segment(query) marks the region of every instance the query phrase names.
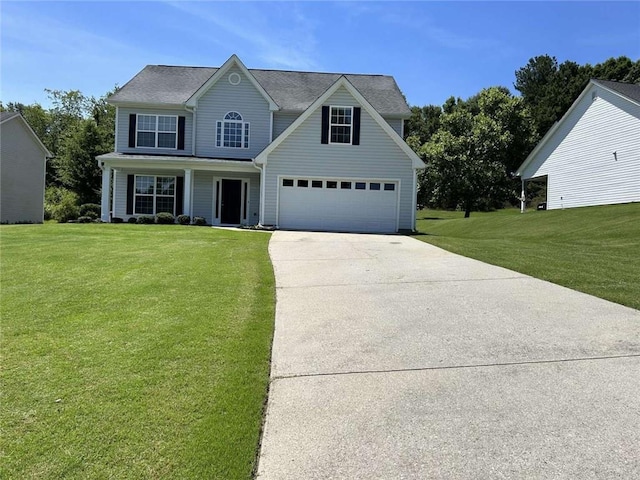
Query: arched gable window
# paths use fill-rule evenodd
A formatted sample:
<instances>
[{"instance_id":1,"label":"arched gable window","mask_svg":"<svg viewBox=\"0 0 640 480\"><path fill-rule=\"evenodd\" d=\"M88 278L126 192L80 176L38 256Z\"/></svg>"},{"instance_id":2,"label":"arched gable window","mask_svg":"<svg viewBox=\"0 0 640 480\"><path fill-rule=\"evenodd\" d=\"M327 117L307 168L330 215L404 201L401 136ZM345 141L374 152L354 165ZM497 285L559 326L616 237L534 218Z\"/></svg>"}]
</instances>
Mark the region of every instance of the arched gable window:
<instances>
[{"instance_id":1,"label":"arched gable window","mask_svg":"<svg viewBox=\"0 0 640 480\"><path fill-rule=\"evenodd\" d=\"M250 125L248 122L244 122L241 114L235 111L231 111L226 113L223 120L217 122L216 141L216 147L239 148L249 148L249 133Z\"/></svg>"}]
</instances>

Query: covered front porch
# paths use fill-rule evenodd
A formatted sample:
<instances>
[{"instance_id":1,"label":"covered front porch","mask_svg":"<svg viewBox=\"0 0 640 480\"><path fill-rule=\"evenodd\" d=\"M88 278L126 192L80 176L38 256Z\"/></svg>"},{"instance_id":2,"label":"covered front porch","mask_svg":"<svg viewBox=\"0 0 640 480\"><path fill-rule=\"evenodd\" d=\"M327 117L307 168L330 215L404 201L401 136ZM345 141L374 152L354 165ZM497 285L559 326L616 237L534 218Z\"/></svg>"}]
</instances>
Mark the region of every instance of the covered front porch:
<instances>
[{"instance_id":1,"label":"covered front porch","mask_svg":"<svg viewBox=\"0 0 640 480\"><path fill-rule=\"evenodd\" d=\"M164 157L145 155L106 154L98 157L102 170L102 221L111 222L113 218L121 218L126 222L129 218L168 212L175 216L184 214L190 217L203 217L209 225L254 225L259 223L260 185L260 172L251 161L237 160L207 159L191 157Z\"/></svg>"}]
</instances>

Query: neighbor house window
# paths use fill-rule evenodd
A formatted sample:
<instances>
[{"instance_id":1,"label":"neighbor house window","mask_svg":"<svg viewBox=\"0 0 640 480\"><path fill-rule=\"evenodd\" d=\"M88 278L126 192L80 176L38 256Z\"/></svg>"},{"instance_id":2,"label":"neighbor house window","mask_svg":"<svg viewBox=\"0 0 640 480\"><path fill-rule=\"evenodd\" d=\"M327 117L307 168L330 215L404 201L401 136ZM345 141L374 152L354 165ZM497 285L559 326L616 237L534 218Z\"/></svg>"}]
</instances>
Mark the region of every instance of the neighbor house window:
<instances>
[{"instance_id":1,"label":"neighbor house window","mask_svg":"<svg viewBox=\"0 0 640 480\"><path fill-rule=\"evenodd\" d=\"M140 214L153 215L163 212L168 212L175 215L175 205L176 177L146 176L148 175L136 175L135 179L134 214Z\"/></svg>"},{"instance_id":2,"label":"neighbor house window","mask_svg":"<svg viewBox=\"0 0 640 480\"><path fill-rule=\"evenodd\" d=\"M352 107L338 107L332 106L330 112L330 143L351 144L352 138Z\"/></svg>"},{"instance_id":3,"label":"neighbor house window","mask_svg":"<svg viewBox=\"0 0 640 480\"><path fill-rule=\"evenodd\" d=\"M216 127L216 147L241 148L249 148L249 139L250 125L248 122L244 122L242 116L237 112L228 112L224 117L224 121L218 121Z\"/></svg>"},{"instance_id":4,"label":"neighbor house window","mask_svg":"<svg viewBox=\"0 0 640 480\"><path fill-rule=\"evenodd\" d=\"M177 138L178 116L148 115L138 115L137 119L136 146L141 147L156 148L177 149Z\"/></svg>"}]
</instances>

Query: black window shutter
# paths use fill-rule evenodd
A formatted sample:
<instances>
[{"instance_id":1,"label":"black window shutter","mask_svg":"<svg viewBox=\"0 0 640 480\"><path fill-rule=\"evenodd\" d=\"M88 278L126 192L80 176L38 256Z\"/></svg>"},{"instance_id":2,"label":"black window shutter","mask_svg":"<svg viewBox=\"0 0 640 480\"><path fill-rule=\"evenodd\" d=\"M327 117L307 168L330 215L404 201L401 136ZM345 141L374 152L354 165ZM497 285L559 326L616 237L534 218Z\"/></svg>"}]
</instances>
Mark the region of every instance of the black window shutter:
<instances>
[{"instance_id":1,"label":"black window shutter","mask_svg":"<svg viewBox=\"0 0 640 480\"><path fill-rule=\"evenodd\" d=\"M127 204L126 215L133 215L134 199L134 187L135 175L127 175Z\"/></svg>"},{"instance_id":2,"label":"black window shutter","mask_svg":"<svg viewBox=\"0 0 640 480\"><path fill-rule=\"evenodd\" d=\"M329 138L329 106L322 106L322 121L321 144L328 144Z\"/></svg>"},{"instance_id":3,"label":"black window shutter","mask_svg":"<svg viewBox=\"0 0 640 480\"><path fill-rule=\"evenodd\" d=\"M183 214L183 210L184 188L184 177L177 177L176 188L175 212L176 216Z\"/></svg>"},{"instance_id":4,"label":"black window shutter","mask_svg":"<svg viewBox=\"0 0 640 480\"><path fill-rule=\"evenodd\" d=\"M129 137L128 144L129 148L135 148L136 142L136 118L137 118L136 114L130 114L129 117Z\"/></svg>"},{"instance_id":5,"label":"black window shutter","mask_svg":"<svg viewBox=\"0 0 640 480\"><path fill-rule=\"evenodd\" d=\"M360 145L360 135L361 113L361 107L353 107L353 126L352 145Z\"/></svg>"},{"instance_id":6,"label":"black window shutter","mask_svg":"<svg viewBox=\"0 0 640 480\"><path fill-rule=\"evenodd\" d=\"M179 116L178 119L178 136L177 149L180 150L184 150L185 148L185 117L183 116Z\"/></svg>"}]
</instances>

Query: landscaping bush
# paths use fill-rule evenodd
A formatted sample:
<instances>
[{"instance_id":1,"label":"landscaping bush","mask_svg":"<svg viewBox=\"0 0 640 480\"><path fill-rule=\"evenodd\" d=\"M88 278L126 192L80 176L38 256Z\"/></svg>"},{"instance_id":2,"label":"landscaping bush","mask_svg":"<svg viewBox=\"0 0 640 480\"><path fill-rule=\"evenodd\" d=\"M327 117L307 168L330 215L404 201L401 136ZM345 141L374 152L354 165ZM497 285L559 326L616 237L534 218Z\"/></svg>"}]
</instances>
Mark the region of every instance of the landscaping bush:
<instances>
[{"instance_id":1,"label":"landscaping bush","mask_svg":"<svg viewBox=\"0 0 640 480\"><path fill-rule=\"evenodd\" d=\"M156 215L156 223L161 224L174 224L175 220L174 216L170 213L166 212L161 212Z\"/></svg>"},{"instance_id":2,"label":"landscaping bush","mask_svg":"<svg viewBox=\"0 0 640 480\"><path fill-rule=\"evenodd\" d=\"M127 223L132 224L138 223L137 222L137 221L136 217L129 217L127 221Z\"/></svg>"},{"instance_id":3,"label":"landscaping bush","mask_svg":"<svg viewBox=\"0 0 640 480\"><path fill-rule=\"evenodd\" d=\"M45 193L45 219L52 219L64 224L70 220L77 219L80 215L80 211L78 205L78 196L73 192L61 187L48 187Z\"/></svg>"},{"instance_id":4,"label":"landscaping bush","mask_svg":"<svg viewBox=\"0 0 640 480\"><path fill-rule=\"evenodd\" d=\"M100 217L101 211L101 205L92 203L88 203L80 206L79 211L80 216L87 216L93 218L91 219L96 219Z\"/></svg>"},{"instance_id":5,"label":"landscaping bush","mask_svg":"<svg viewBox=\"0 0 640 480\"><path fill-rule=\"evenodd\" d=\"M136 223L141 224L154 224L155 222L155 217L153 216L144 215L137 217Z\"/></svg>"},{"instance_id":6,"label":"landscaping bush","mask_svg":"<svg viewBox=\"0 0 640 480\"><path fill-rule=\"evenodd\" d=\"M191 220L189 216L187 215L182 214L177 216L177 220L179 224L184 225L189 225Z\"/></svg>"},{"instance_id":7,"label":"landscaping bush","mask_svg":"<svg viewBox=\"0 0 640 480\"><path fill-rule=\"evenodd\" d=\"M112 217L111 222L114 223L122 223L124 222L123 218L119 217Z\"/></svg>"},{"instance_id":8,"label":"landscaping bush","mask_svg":"<svg viewBox=\"0 0 640 480\"><path fill-rule=\"evenodd\" d=\"M199 226L203 226L207 225L206 219L203 217L195 216L193 219L193 224Z\"/></svg>"},{"instance_id":9,"label":"landscaping bush","mask_svg":"<svg viewBox=\"0 0 640 480\"><path fill-rule=\"evenodd\" d=\"M90 216L81 216L77 218L77 222L80 223L90 223L95 219Z\"/></svg>"}]
</instances>

